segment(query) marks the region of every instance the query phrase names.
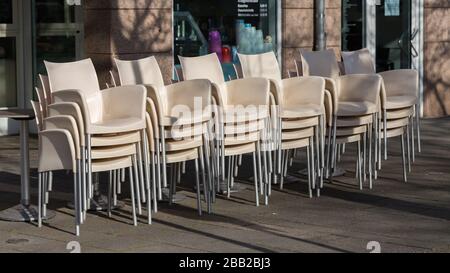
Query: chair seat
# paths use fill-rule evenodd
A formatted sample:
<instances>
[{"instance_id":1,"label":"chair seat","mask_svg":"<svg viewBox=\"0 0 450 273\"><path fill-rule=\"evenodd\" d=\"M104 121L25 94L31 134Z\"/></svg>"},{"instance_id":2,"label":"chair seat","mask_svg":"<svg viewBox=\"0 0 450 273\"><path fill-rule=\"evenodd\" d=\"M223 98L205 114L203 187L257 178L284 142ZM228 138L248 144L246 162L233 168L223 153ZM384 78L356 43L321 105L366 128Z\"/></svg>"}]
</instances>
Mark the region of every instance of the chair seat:
<instances>
[{"instance_id":1,"label":"chair seat","mask_svg":"<svg viewBox=\"0 0 450 273\"><path fill-rule=\"evenodd\" d=\"M307 128L305 129L297 130L293 130L283 131L282 134L282 141L287 140L300 139L314 136L314 129L312 128Z\"/></svg>"},{"instance_id":2,"label":"chair seat","mask_svg":"<svg viewBox=\"0 0 450 273\"><path fill-rule=\"evenodd\" d=\"M309 138L304 138L302 139L297 139L285 141L282 142L282 150L286 150L297 149L309 146Z\"/></svg>"},{"instance_id":3,"label":"chair seat","mask_svg":"<svg viewBox=\"0 0 450 273\"><path fill-rule=\"evenodd\" d=\"M227 135L231 135L238 134L236 135L242 134L261 131L265 127L265 123L264 120L254 120L256 121L244 122L246 123L229 124L225 124L224 127L224 134Z\"/></svg>"},{"instance_id":4,"label":"chair seat","mask_svg":"<svg viewBox=\"0 0 450 273\"><path fill-rule=\"evenodd\" d=\"M351 136L353 135L362 134L366 132L367 132L367 128L366 124L361 126L347 127L343 127L337 128L336 136L339 137ZM327 134L328 136L328 131Z\"/></svg>"},{"instance_id":5,"label":"chair seat","mask_svg":"<svg viewBox=\"0 0 450 273\"><path fill-rule=\"evenodd\" d=\"M231 136L226 136L225 139L225 145L227 146L240 145L257 142L259 138L259 132L252 132L254 133L243 134Z\"/></svg>"},{"instance_id":6,"label":"chair seat","mask_svg":"<svg viewBox=\"0 0 450 273\"><path fill-rule=\"evenodd\" d=\"M413 115L414 115L414 111L413 107L409 107L405 108L389 110L386 111L386 116L387 120L394 119L409 117Z\"/></svg>"},{"instance_id":7,"label":"chair seat","mask_svg":"<svg viewBox=\"0 0 450 273\"><path fill-rule=\"evenodd\" d=\"M377 106L377 105L373 103L367 102L354 102L344 101L338 103L338 107L337 116L342 116L346 117L353 116L359 116L372 114L378 111Z\"/></svg>"},{"instance_id":8,"label":"chair seat","mask_svg":"<svg viewBox=\"0 0 450 273\"><path fill-rule=\"evenodd\" d=\"M299 129L311 127L316 126L319 124L319 119L316 117L312 117L312 118L292 119L286 119L282 120L282 128L283 130L290 129Z\"/></svg>"},{"instance_id":9,"label":"chair seat","mask_svg":"<svg viewBox=\"0 0 450 273\"><path fill-rule=\"evenodd\" d=\"M269 112L267 107L261 107L257 106L253 107L233 106L224 107L224 113L222 123L240 123L259 120L269 117Z\"/></svg>"},{"instance_id":10,"label":"chair seat","mask_svg":"<svg viewBox=\"0 0 450 273\"><path fill-rule=\"evenodd\" d=\"M409 120L406 116L406 118L402 118L398 119L390 120L387 121L387 128L388 130L401 127L407 126L409 124ZM381 125L381 129L384 129L384 123L382 122L379 124Z\"/></svg>"},{"instance_id":11,"label":"chair seat","mask_svg":"<svg viewBox=\"0 0 450 273\"><path fill-rule=\"evenodd\" d=\"M322 105L304 104L306 105L290 106L283 106L281 112L281 118L302 118L315 117L323 114L324 112L323 107Z\"/></svg>"},{"instance_id":12,"label":"chair seat","mask_svg":"<svg viewBox=\"0 0 450 273\"><path fill-rule=\"evenodd\" d=\"M401 127L399 128L388 129L387 132L387 138L390 138L400 136L404 134L405 132L405 127ZM380 135L381 139L384 139L384 134L382 134Z\"/></svg>"},{"instance_id":13,"label":"chair seat","mask_svg":"<svg viewBox=\"0 0 450 273\"><path fill-rule=\"evenodd\" d=\"M360 134L356 134L356 135L343 136L339 137L336 138L336 144L352 143L355 142L359 141L363 138L362 137Z\"/></svg>"},{"instance_id":14,"label":"chair seat","mask_svg":"<svg viewBox=\"0 0 450 273\"><path fill-rule=\"evenodd\" d=\"M351 127L363 125L372 123L373 121L372 115L363 115L365 116L349 117L339 117L337 120L336 126L339 127Z\"/></svg>"},{"instance_id":15,"label":"chair seat","mask_svg":"<svg viewBox=\"0 0 450 273\"><path fill-rule=\"evenodd\" d=\"M93 136L91 138L91 146L93 147L112 146L121 145L140 142L139 141L141 140L140 133L138 132L133 132L129 133L121 134L103 135L99 135Z\"/></svg>"},{"instance_id":16,"label":"chair seat","mask_svg":"<svg viewBox=\"0 0 450 273\"><path fill-rule=\"evenodd\" d=\"M127 145L115 146L96 148L92 149L91 154L93 160L98 159L103 159L112 158L123 157L132 155L136 154L136 145L134 144L131 144Z\"/></svg>"},{"instance_id":17,"label":"chair seat","mask_svg":"<svg viewBox=\"0 0 450 273\"><path fill-rule=\"evenodd\" d=\"M182 117L164 116L160 121L160 125L163 126L185 125L195 124L207 122L207 121L211 120L211 116L210 114L206 112L206 113L197 114L190 117Z\"/></svg>"},{"instance_id":18,"label":"chair seat","mask_svg":"<svg viewBox=\"0 0 450 273\"><path fill-rule=\"evenodd\" d=\"M94 173L107 171L121 169L126 168L132 166L132 161L130 156L125 156L127 157L122 157L110 159L105 159L93 160L92 163L92 172Z\"/></svg>"},{"instance_id":19,"label":"chair seat","mask_svg":"<svg viewBox=\"0 0 450 273\"><path fill-rule=\"evenodd\" d=\"M190 149L197 148L203 145L202 140L202 138L192 138L180 140L166 140L165 142L166 152L177 151Z\"/></svg>"},{"instance_id":20,"label":"chair seat","mask_svg":"<svg viewBox=\"0 0 450 273\"><path fill-rule=\"evenodd\" d=\"M225 149L225 156L233 156L245 154L252 153L256 151L256 147L255 143L249 143L247 144L238 145L226 146Z\"/></svg>"},{"instance_id":21,"label":"chair seat","mask_svg":"<svg viewBox=\"0 0 450 273\"><path fill-rule=\"evenodd\" d=\"M198 150L199 149L195 148L194 149L190 149L178 151L174 151L166 153L166 164L182 162L193 160L198 158Z\"/></svg>"},{"instance_id":22,"label":"chair seat","mask_svg":"<svg viewBox=\"0 0 450 273\"><path fill-rule=\"evenodd\" d=\"M145 119L141 119L133 117L127 118L122 118L100 121L101 122L92 123L90 126L89 134L103 134L120 133L132 131L136 131L144 129L146 125L145 123Z\"/></svg>"},{"instance_id":23,"label":"chair seat","mask_svg":"<svg viewBox=\"0 0 450 273\"><path fill-rule=\"evenodd\" d=\"M398 109L403 108L410 107L416 104L418 99L414 96L402 95L400 96L388 96L386 100L386 109Z\"/></svg>"}]
</instances>

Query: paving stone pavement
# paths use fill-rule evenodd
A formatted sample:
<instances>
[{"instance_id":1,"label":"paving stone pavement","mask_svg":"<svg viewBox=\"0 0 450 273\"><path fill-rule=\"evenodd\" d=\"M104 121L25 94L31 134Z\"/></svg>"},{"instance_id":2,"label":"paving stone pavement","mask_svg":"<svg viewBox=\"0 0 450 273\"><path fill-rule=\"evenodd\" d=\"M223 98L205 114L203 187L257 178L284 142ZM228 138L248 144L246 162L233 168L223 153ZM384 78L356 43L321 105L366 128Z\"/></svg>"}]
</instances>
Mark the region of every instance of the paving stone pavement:
<instances>
[{"instance_id":1,"label":"paving stone pavement","mask_svg":"<svg viewBox=\"0 0 450 273\"><path fill-rule=\"evenodd\" d=\"M205 214L201 217L197 216L195 196L192 187L194 180L190 172L184 176L178 190L188 196L185 200L172 206L160 202L158 213L153 215L153 225L145 224L145 210L137 228L131 225L130 200L127 191L119 198L127 204L110 219L103 213L89 214L86 223L82 225L80 238L73 236L73 211L65 206L71 198L72 176L64 173L56 173L54 189L50 196L49 208L56 211L56 217L50 220L40 229L34 224L22 223L0 222L0 252L70 252L66 248L68 242L79 241L82 252L367 252L367 242L374 241L381 243L381 252L450 252L450 118L424 120L422 124L423 142L423 152L418 156L406 183L402 182L401 158L399 153L400 141L390 140L388 161L383 162L383 168L373 190L369 190L366 183L363 191L359 191L354 174L354 149L350 146L339 165L348 171L345 176L337 178L333 184L326 184L320 198L308 199L306 182L302 178L296 183L285 185L285 190L279 190L277 185L273 185L273 192L269 206L254 207L254 189L248 179L252 174L251 160L245 159L239 175L239 180L249 184L246 190L232 195L231 200L219 195L212 215ZM19 173L19 140L17 136L0 137L0 210L16 204L20 198ZM32 167L36 168L37 142L35 136L31 141L31 154ZM36 169L32 169L32 200L36 203L37 183ZM292 168L292 172L304 168L304 158L300 156Z\"/></svg>"}]
</instances>

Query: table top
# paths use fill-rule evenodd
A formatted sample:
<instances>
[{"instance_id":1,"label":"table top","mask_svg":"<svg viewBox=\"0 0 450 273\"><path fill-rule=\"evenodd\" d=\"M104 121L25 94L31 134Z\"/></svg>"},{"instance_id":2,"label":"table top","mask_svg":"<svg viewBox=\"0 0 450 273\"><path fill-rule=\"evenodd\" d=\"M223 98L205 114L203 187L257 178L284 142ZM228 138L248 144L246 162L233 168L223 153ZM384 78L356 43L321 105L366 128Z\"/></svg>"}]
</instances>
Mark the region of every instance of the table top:
<instances>
[{"instance_id":1,"label":"table top","mask_svg":"<svg viewBox=\"0 0 450 273\"><path fill-rule=\"evenodd\" d=\"M6 110L0 110L0 118L8 118L20 120L30 120L35 118L35 115L33 110L31 109L10 109Z\"/></svg>"}]
</instances>

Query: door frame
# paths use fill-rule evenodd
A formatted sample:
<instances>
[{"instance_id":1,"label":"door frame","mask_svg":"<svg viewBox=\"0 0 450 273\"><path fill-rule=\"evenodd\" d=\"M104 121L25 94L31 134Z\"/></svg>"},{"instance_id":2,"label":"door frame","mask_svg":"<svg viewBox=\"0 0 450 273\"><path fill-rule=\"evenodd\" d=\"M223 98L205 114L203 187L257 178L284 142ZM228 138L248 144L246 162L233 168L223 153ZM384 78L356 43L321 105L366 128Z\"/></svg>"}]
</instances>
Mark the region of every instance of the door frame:
<instances>
[{"instance_id":1,"label":"door frame","mask_svg":"<svg viewBox=\"0 0 450 273\"><path fill-rule=\"evenodd\" d=\"M411 30L413 31L417 29L417 33L411 43L412 47L417 51L417 57L411 57L411 66L419 72L419 90L420 112L423 116L423 101L424 85L423 81L424 69L424 28L423 30L424 22L424 0L411 0ZM364 21L365 25L364 29L365 33L365 44L371 53L374 60L376 60L376 9L376 5L381 4L380 0L367 0L364 2L365 6L365 12Z\"/></svg>"}]
</instances>

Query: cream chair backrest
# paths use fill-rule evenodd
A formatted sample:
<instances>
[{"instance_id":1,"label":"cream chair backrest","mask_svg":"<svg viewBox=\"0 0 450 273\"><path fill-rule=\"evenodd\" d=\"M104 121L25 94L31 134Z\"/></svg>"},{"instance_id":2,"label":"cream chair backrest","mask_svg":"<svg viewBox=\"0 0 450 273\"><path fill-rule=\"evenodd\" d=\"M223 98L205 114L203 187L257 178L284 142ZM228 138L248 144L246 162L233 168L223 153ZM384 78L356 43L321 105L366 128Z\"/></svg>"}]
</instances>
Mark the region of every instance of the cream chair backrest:
<instances>
[{"instance_id":1,"label":"cream chair backrest","mask_svg":"<svg viewBox=\"0 0 450 273\"><path fill-rule=\"evenodd\" d=\"M80 90L88 97L95 94L100 91L99 83L95 69L91 59L86 59L78 61L63 63L55 63L44 61L48 74L51 92L62 90L71 90L76 89Z\"/></svg>"},{"instance_id":2,"label":"cream chair backrest","mask_svg":"<svg viewBox=\"0 0 450 273\"><path fill-rule=\"evenodd\" d=\"M418 71L413 69L398 69L394 71L387 71L379 73L379 74L383 79L385 89L388 96L393 96L410 95L418 97L419 95L419 78Z\"/></svg>"},{"instance_id":3,"label":"cream chair backrest","mask_svg":"<svg viewBox=\"0 0 450 273\"><path fill-rule=\"evenodd\" d=\"M120 80L120 85L131 85L150 84L155 86L159 89L164 87L164 82L162 74L160 68L156 59L153 55L142 59L134 60L123 60L115 59L116 64Z\"/></svg>"},{"instance_id":4,"label":"cream chair backrest","mask_svg":"<svg viewBox=\"0 0 450 273\"><path fill-rule=\"evenodd\" d=\"M243 76L244 78L255 77L261 77L279 81L281 80L281 73L278 62L274 53L275 52L270 52L266 53L253 55L249 55L239 54L238 55L241 65Z\"/></svg>"},{"instance_id":5,"label":"cream chair backrest","mask_svg":"<svg viewBox=\"0 0 450 273\"><path fill-rule=\"evenodd\" d=\"M324 101L325 80L321 77L315 76L311 76L307 77L297 77L283 80L283 86L285 91L283 95L283 106L295 106L307 104L311 103L315 104L319 101ZM308 91L312 90L316 91L320 90L322 92L300 92L304 90ZM321 98L317 99L319 95Z\"/></svg>"},{"instance_id":6,"label":"cream chair backrest","mask_svg":"<svg viewBox=\"0 0 450 273\"><path fill-rule=\"evenodd\" d=\"M343 60L346 74L376 74L375 68L375 64L374 64L372 56L370 52L367 48L364 48L356 51L346 52L341 53Z\"/></svg>"},{"instance_id":7,"label":"cream chair backrest","mask_svg":"<svg viewBox=\"0 0 450 273\"><path fill-rule=\"evenodd\" d=\"M375 74L369 75L358 74L356 75L345 75L340 78L341 91L339 95L339 100L346 101L366 101L371 102L375 104L379 102L380 91L382 82L381 76Z\"/></svg>"},{"instance_id":8,"label":"cream chair backrest","mask_svg":"<svg viewBox=\"0 0 450 273\"><path fill-rule=\"evenodd\" d=\"M175 111L182 110L186 108L194 114L193 110L194 111L201 111L205 109L205 107L209 106L211 101L211 85L209 81L205 79L199 79L195 80L191 80L173 84L167 87L167 107L169 111ZM184 88L174 88L178 85L180 85ZM184 107L182 109L177 107Z\"/></svg>"},{"instance_id":9,"label":"cream chair backrest","mask_svg":"<svg viewBox=\"0 0 450 273\"><path fill-rule=\"evenodd\" d=\"M220 62L216 53L210 54L198 57L186 57L178 56L182 67L184 80L203 79L207 79L216 84L221 84L225 82L223 71Z\"/></svg>"},{"instance_id":10,"label":"cream chair backrest","mask_svg":"<svg viewBox=\"0 0 450 273\"><path fill-rule=\"evenodd\" d=\"M318 76L330 78L335 79L339 77L340 71L338 63L334 51L331 49L321 51L300 51L301 55L303 76Z\"/></svg>"},{"instance_id":11,"label":"cream chair backrest","mask_svg":"<svg viewBox=\"0 0 450 273\"><path fill-rule=\"evenodd\" d=\"M85 96L89 109L85 109L88 111L91 123L102 119L103 107L97 99L95 99L99 94L100 88L95 68L91 59L83 59L85 60L65 63L55 63L44 61L48 75L50 88L52 93L61 90L80 90Z\"/></svg>"},{"instance_id":12,"label":"cream chair backrest","mask_svg":"<svg viewBox=\"0 0 450 273\"><path fill-rule=\"evenodd\" d=\"M164 83L163 77L160 68L156 59L153 55L142 59L134 60L123 60L115 59L120 81L120 85L153 85L158 93L163 103L164 111L167 111L167 96Z\"/></svg>"}]
</instances>

